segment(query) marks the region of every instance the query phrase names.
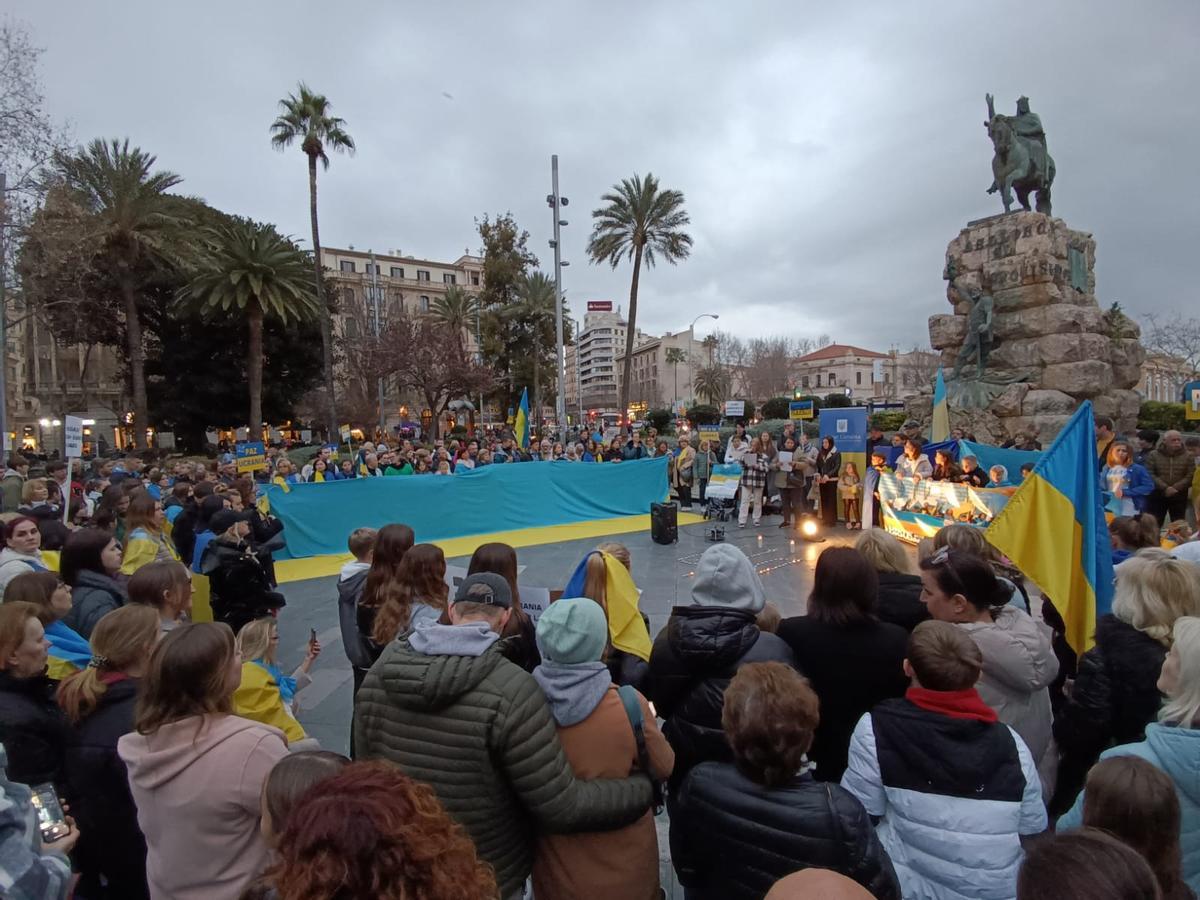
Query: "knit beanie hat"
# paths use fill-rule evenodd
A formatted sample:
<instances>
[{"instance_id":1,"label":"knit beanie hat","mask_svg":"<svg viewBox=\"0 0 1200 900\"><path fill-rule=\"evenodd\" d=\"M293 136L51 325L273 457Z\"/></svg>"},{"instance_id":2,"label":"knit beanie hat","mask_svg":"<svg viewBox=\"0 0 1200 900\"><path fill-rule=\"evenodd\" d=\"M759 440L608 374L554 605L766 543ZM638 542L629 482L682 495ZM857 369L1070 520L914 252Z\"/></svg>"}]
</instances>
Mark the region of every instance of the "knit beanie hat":
<instances>
[{"instance_id":1,"label":"knit beanie hat","mask_svg":"<svg viewBox=\"0 0 1200 900\"><path fill-rule=\"evenodd\" d=\"M697 565L692 590L692 605L736 608L758 614L765 606L765 592L754 565L743 552L733 545L721 543L713 545L704 552Z\"/></svg>"},{"instance_id":2,"label":"knit beanie hat","mask_svg":"<svg viewBox=\"0 0 1200 900\"><path fill-rule=\"evenodd\" d=\"M608 623L603 609L594 601L585 597L575 598L562 598L550 604L546 611L539 617L536 628L536 642L543 659L560 664L575 664L600 661L608 638Z\"/></svg>"}]
</instances>

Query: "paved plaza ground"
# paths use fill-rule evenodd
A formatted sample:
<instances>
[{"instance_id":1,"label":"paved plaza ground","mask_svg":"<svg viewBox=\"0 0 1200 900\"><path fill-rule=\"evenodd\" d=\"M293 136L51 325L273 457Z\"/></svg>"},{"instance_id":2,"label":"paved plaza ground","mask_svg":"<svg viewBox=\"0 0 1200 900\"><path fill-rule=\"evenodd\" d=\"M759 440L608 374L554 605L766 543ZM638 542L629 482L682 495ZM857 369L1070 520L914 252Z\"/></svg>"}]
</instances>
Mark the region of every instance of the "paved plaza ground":
<instances>
[{"instance_id":1,"label":"paved plaza ground","mask_svg":"<svg viewBox=\"0 0 1200 900\"><path fill-rule=\"evenodd\" d=\"M287 583L281 588L289 603L280 616L281 662L285 669L301 661L310 628L316 629L324 650L313 670L313 684L302 693L299 719L309 733L328 749L347 752L351 714L351 672L341 644L336 605L336 576ZM857 535L840 529L828 535L828 543L807 543L791 530L778 528L779 517L765 517L762 527L738 529L735 521L723 523L726 542L741 548L757 565L769 597L785 616L803 613L816 557L824 547L837 543L850 543ZM706 537L713 523L699 523L680 527L678 544L667 546L652 543L648 531L613 537L631 549L634 579L643 592L640 605L650 619L652 636L664 626L673 606L690 602L690 584L699 555L710 545ZM590 538L518 549L522 583L561 590L584 554L605 538ZM448 559L449 564L466 566L468 557Z\"/></svg>"}]
</instances>

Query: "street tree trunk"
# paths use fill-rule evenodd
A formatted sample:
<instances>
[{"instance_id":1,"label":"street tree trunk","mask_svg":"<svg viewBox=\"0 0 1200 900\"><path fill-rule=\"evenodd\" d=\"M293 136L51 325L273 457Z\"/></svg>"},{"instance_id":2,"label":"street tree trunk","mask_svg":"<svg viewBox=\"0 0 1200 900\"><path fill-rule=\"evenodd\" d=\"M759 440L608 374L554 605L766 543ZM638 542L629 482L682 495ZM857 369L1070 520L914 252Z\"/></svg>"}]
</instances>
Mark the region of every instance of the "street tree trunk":
<instances>
[{"instance_id":1,"label":"street tree trunk","mask_svg":"<svg viewBox=\"0 0 1200 900\"><path fill-rule=\"evenodd\" d=\"M256 301L248 310L248 326L249 332L248 341L247 372L249 395L249 417L248 440L257 441L262 439L262 386L263 364L263 311Z\"/></svg>"},{"instance_id":2,"label":"street tree trunk","mask_svg":"<svg viewBox=\"0 0 1200 900\"><path fill-rule=\"evenodd\" d=\"M132 384L134 421L132 433L132 447L146 446L146 429L149 425L148 406L145 378L145 353L140 315L138 310L132 272L126 267L121 267L118 277L126 321L126 333Z\"/></svg>"},{"instance_id":3,"label":"street tree trunk","mask_svg":"<svg viewBox=\"0 0 1200 900\"><path fill-rule=\"evenodd\" d=\"M632 355L635 343L637 304L641 260L644 247L639 243L635 248L634 263L631 283L625 354L623 368L623 375L619 397L619 416L622 421L626 421L629 403L632 366Z\"/></svg>"},{"instance_id":4,"label":"street tree trunk","mask_svg":"<svg viewBox=\"0 0 1200 900\"><path fill-rule=\"evenodd\" d=\"M317 202L317 157L310 153L308 157L310 197L310 214L314 260L315 287L319 310L323 357L323 374L327 403L326 417L327 439L331 440L340 432L337 417L334 375L331 321L332 316L330 305L325 296L318 223Z\"/></svg>"}]
</instances>

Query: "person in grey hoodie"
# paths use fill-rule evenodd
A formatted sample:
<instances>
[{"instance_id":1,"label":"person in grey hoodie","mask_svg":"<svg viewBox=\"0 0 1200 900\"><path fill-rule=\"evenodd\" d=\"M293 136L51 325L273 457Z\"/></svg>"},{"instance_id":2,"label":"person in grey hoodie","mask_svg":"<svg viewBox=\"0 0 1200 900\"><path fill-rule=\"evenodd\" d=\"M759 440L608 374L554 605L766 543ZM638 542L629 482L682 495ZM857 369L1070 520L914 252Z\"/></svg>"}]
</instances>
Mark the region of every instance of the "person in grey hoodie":
<instances>
[{"instance_id":1,"label":"person in grey hoodie","mask_svg":"<svg viewBox=\"0 0 1200 900\"><path fill-rule=\"evenodd\" d=\"M341 567L337 585L339 622L344 651L352 667L354 694L358 691L366 671L370 667L372 660L362 635L358 628L357 609L373 559L377 535L377 531L373 528L361 527L352 532L348 539L348 549L355 558Z\"/></svg>"},{"instance_id":2,"label":"person in grey hoodie","mask_svg":"<svg viewBox=\"0 0 1200 900\"><path fill-rule=\"evenodd\" d=\"M449 814L468 831L482 859L493 867L503 898L518 897L532 868L534 843L537 832L571 832L609 829L633 823L651 806L650 781L644 775L616 780L577 781L565 756L547 702L533 677L505 658L497 642L512 612L512 593L507 581L494 573L476 573L463 580L448 611L450 626L427 620L418 622L412 631L387 644L359 690L353 718L358 759L384 759L399 765L408 775L432 786Z\"/></svg>"}]
</instances>

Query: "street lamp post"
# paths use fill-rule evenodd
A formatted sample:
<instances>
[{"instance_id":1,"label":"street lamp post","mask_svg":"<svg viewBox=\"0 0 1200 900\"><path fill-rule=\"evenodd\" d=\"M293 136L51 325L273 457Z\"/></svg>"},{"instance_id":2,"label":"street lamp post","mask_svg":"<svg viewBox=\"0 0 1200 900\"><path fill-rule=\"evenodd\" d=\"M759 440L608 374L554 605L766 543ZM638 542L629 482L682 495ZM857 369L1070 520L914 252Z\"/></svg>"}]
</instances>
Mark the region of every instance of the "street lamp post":
<instances>
[{"instance_id":1,"label":"street lamp post","mask_svg":"<svg viewBox=\"0 0 1200 900\"><path fill-rule=\"evenodd\" d=\"M552 193L547 196L547 202L553 213L553 237L551 244L554 251L555 302L557 388L556 393L556 415L559 426L559 439L565 444L567 437L566 430L564 336L562 308L562 297L561 268L569 264L561 259L560 227L568 224L566 220L560 218L560 209L568 205L568 199L560 196L558 182L558 158L556 154L551 158L552 170Z\"/></svg>"},{"instance_id":2,"label":"street lamp post","mask_svg":"<svg viewBox=\"0 0 1200 900\"><path fill-rule=\"evenodd\" d=\"M690 364L690 353L694 339L694 329L697 322L704 318L711 318L715 320L719 320L719 314L700 314L693 320L689 326L689 366ZM712 365L711 352L710 357L709 364ZM694 381L693 384L693 400L695 399L694 394Z\"/></svg>"}]
</instances>

